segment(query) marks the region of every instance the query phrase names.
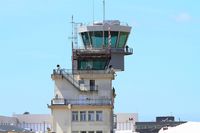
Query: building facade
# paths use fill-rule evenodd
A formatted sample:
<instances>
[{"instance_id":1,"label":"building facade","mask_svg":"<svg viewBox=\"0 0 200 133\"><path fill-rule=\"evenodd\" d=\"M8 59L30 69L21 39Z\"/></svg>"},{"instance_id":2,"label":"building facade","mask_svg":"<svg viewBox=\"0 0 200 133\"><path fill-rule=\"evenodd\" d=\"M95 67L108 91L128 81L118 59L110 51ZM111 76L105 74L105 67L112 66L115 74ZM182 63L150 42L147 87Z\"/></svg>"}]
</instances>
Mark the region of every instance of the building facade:
<instances>
[{"instance_id":1,"label":"building facade","mask_svg":"<svg viewBox=\"0 0 200 133\"><path fill-rule=\"evenodd\" d=\"M116 120L115 116L113 112L114 106L115 90L112 85L112 82L115 78L115 73L118 71L124 71L124 55L131 55L134 51L126 45L129 33L130 33L131 27L127 25L121 25L119 21L104 21L102 22L94 23L86 26L82 25L78 28L78 32L80 35L83 42L82 47L75 47L72 42L72 70L63 69L58 65L51 76L55 83L55 90L54 97L51 102L50 108L52 113L53 123L52 131L58 133L112 133L116 125Z\"/></svg>"}]
</instances>

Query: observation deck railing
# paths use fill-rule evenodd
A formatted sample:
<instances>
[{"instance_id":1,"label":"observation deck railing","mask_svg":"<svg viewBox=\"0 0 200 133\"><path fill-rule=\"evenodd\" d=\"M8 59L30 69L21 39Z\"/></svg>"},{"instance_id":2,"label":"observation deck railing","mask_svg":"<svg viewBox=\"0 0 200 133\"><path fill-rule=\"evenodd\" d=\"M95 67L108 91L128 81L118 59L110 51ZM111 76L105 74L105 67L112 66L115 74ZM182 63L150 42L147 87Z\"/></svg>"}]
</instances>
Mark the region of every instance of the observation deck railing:
<instances>
[{"instance_id":1,"label":"observation deck railing","mask_svg":"<svg viewBox=\"0 0 200 133\"><path fill-rule=\"evenodd\" d=\"M95 54L100 53L110 54L113 53L124 53L125 55L129 55L133 54L133 48L129 48L127 45L127 47L121 48L106 48L108 47L104 48L90 48L78 47L74 49L73 48L73 52L87 53L91 53L93 54L97 53Z\"/></svg>"}]
</instances>

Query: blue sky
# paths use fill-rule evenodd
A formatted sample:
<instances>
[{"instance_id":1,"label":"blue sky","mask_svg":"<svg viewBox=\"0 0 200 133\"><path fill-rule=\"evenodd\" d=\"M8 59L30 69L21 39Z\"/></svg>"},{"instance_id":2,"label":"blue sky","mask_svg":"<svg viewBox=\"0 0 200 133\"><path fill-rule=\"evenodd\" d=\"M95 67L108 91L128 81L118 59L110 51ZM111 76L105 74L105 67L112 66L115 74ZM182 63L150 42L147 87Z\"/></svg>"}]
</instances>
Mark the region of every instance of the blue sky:
<instances>
[{"instance_id":1,"label":"blue sky","mask_svg":"<svg viewBox=\"0 0 200 133\"><path fill-rule=\"evenodd\" d=\"M114 84L117 94L115 105L115 112L139 112L139 120L154 120L155 116L162 115L173 115L182 120L200 121L200 108L199 104L200 98L200 41L199 37L200 33L200 18L199 14L200 10L200 1L178 0L169 0L165 1L155 0L128 0L124 1L106 0L106 19L118 19L131 25L133 28L127 44L134 49L134 55L126 57L125 64L125 71L118 74ZM92 0L61 0L57 1L53 0L0 0L0 58L1 62L0 77L0 115L12 115L12 113L22 113L26 111L33 113L51 113L47 106L53 96L53 91L54 85L50 76L57 63L66 68L71 68L71 42L68 38L71 34L71 29L70 20L73 13L76 22L90 23L93 19L92 10ZM94 0L95 10L95 20L102 20L102 0Z\"/></svg>"}]
</instances>

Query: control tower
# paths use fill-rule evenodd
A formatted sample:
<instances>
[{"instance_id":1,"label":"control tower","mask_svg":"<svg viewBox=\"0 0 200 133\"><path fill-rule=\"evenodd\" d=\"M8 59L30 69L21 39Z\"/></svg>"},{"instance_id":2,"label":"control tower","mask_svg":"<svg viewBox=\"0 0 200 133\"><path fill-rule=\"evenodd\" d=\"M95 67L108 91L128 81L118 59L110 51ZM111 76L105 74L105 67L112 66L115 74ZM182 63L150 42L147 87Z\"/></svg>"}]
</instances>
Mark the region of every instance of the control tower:
<instances>
[{"instance_id":1,"label":"control tower","mask_svg":"<svg viewBox=\"0 0 200 133\"><path fill-rule=\"evenodd\" d=\"M116 126L115 120L115 116L113 113L114 106L115 90L112 85L112 82L115 78L115 73L119 71L124 71L124 56L133 54L133 50L127 46L127 40L131 30L131 27L127 25L123 25L117 20L108 20L110 21L96 22L90 25L82 25L78 28L78 32L82 40L83 44L82 46L72 47L72 69L62 69L58 64L51 77L55 82L55 86L54 97L51 101L51 105L48 106L51 110L53 118L53 126L52 131L58 133L112 133Z\"/></svg>"}]
</instances>

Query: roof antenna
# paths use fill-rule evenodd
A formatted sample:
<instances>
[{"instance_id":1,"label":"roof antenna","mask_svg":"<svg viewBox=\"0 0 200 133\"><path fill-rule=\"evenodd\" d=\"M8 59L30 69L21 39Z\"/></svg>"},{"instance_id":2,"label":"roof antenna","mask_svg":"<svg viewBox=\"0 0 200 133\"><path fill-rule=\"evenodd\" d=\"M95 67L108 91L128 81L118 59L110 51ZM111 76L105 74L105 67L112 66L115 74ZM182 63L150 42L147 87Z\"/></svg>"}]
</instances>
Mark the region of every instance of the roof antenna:
<instances>
[{"instance_id":1,"label":"roof antenna","mask_svg":"<svg viewBox=\"0 0 200 133\"><path fill-rule=\"evenodd\" d=\"M93 25L94 23L94 0L93 1Z\"/></svg>"},{"instance_id":2,"label":"roof antenna","mask_svg":"<svg viewBox=\"0 0 200 133\"><path fill-rule=\"evenodd\" d=\"M72 34L71 32L72 36L71 34L72 43L71 41L72 47L72 51L74 48L74 43L73 45L74 41L74 23L73 14L71 18L71 22L72 26L71 24L72 28L71 26L72 30Z\"/></svg>"},{"instance_id":3,"label":"roof antenna","mask_svg":"<svg viewBox=\"0 0 200 133\"><path fill-rule=\"evenodd\" d=\"M105 20L105 0L103 0L103 23Z\"/></svg>"}]
</instances>

